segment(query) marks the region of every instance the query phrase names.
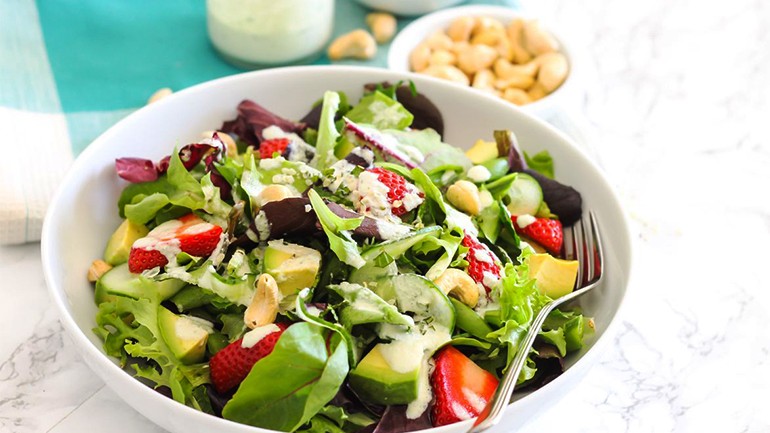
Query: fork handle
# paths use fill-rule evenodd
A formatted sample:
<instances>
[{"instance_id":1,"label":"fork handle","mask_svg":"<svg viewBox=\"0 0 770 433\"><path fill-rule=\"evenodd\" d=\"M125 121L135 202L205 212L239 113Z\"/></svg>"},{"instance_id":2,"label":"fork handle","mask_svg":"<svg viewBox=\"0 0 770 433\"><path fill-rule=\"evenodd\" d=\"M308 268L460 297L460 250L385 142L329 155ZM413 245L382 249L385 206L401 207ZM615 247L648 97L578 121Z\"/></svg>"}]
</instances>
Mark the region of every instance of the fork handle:
<instances>
[{"instance_id":1,"label":"fork handle","mask_svg":"<svg viewBox=\"0 0 770 433\"><path fill-rule=\"evenodd\" d=\"M543 306L532 323L524 339L518 349L510 367L506 372L492 397L467 433L479 433L488 429L498 423L513 394L517 380L534 342L546 319L553 310L563 304L591 290L598 285L599 281L595 281L584 287L552 301Z\"/></svg>"},{"instance_id":2,"label":"fork handle","mask_svg":"<svg viewBox=\"0 0 770 433\"><path fill-rule=\"evenodd\" d=\"M551 301L542 308L532 323L513 360L511 365L504 375L492 398L485 407L476 420L472 428L468 430L468 433L479 433L497 424L509 402L516 385L517 380L527 358L534 341L547 317L554 308L562 303Z\"/></svg>"}]
</instances>

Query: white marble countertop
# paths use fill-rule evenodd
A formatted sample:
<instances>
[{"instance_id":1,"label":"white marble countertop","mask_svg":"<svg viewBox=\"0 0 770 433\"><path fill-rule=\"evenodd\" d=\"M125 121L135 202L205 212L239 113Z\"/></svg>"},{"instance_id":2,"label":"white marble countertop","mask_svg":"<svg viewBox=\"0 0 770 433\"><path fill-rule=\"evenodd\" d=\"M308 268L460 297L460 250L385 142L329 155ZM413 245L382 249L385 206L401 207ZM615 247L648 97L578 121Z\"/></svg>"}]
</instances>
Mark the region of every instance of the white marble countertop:
<instances>
[{"instance_id":1,"label":"white marble countertop","mask_svg":"<svg viewBox=\"0 0 770 433\"><path fill-rule=\"evenodd\" d=\"M767 276L770 239L770 47L770 5L760 0L742 0L734 2L649 0L642 2L595 0L576 2L562 0L543 4L528 0L524 5L575 34L574 42L584 44L587 95L570 107L594 154L619 192L630 217L635 241L635 271L616 340L578 387L533 422L525 431L600 432L770 432L770 415L765 402L770 390L770 280ZM48 295L41 271L39 244L0 248L0 432L163 432L127 405L88 370L64 334Z\"/></svg>"}]
</instances>

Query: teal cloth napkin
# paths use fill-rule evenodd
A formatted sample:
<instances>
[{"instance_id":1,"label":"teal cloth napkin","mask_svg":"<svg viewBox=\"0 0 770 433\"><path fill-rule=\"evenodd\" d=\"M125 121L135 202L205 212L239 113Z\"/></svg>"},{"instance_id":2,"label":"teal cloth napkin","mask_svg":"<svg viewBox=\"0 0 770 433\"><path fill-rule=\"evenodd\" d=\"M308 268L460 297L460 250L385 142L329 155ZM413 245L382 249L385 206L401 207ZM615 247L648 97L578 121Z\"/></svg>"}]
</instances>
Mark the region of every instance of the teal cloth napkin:
<instances>
[{"instance_id":1,"label":"teal cloth napkin","mask_svg":"<svg viewBox=\"0 0 770 433\"><path fill-rule=\"evenodd\" d=\"M242 72L221 59L210 44L206 33L205 2L201 0L0 0L0 129L3 133L4 158L0 158L0 244L22 243L38 240L47 204L74 157L108 127L146 103L149 96L159 88L168 87L176 91L212 79ZM335 17L335 36L366 25L363 18L370 11L353 0L336 0ZM385 67L388 45L380 47L374 59L356 64ZM464 3L496 4L518 8L518 0L471 0ZM329 61L323 54L315 63L328 65ZM399 29L413 20L400 17Z\"/></svg>"}]
</instances>

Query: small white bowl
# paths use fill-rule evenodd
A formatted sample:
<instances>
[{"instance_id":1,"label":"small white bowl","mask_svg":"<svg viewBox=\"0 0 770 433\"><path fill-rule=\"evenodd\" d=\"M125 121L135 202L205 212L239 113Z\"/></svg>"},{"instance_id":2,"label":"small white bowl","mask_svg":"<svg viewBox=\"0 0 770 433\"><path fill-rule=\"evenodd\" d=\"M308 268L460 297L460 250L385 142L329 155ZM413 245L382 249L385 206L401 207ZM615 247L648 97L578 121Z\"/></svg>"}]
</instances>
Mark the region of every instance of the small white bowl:
<instances>
[{"instance_id":1,"label":"small white bowl","mask_svg":"<svg viewBox=\"0 0 770 433\"><path fill-rule=\"evenodd\" d=\"M461 16L484 16L494 18L507 25L513 19L519 17L530 19L535 18L519 11L509 8L500 6L468 5L443 10L426 15L412 22L399 32L391 43L388 55L388 68L395 71L407 72L411 71L409 59L410 53L429 36L439 30L446 30L452 21ZM575 96L575 84L579 71L574 55L565 42L551 27L545 25L545 29L559 42L560 47L559 51L567 57L570 69L567 78L555 91L536 101L519 107L527 112L546 119L559 110L557 109ZM477 92L483 91L472 89Z\"/></svg>"},{"instance_id":2,"label":"small white bowl","mask_svg":"<svg viewBox=\"0 0 770 433\"><path fill-rule=\"evenodd\" d=\"M465 0L356 0L360 3L375 10L389 12L401 16L415 16L431 12L458 4Z\"/></svg>"},{"instance_id":3,"label":"small white bowl","mask_svg":"<svg viewBox=\"0 0 770 433\"><path fill-rule=\"evenodd\" d=\"M128 116L99 137L77 158L52 201L45 219L41 243L42 262L45 278L63 325L83 359L104 382L137 411L172 433L265 433L271 431L235 423L194 410L160 394L122 370L115 360L104 353L101 341L93 331L97 309L92 285L87 282L86 275L91 261L102 256L107 239L120 222L116 202L126 183L115 175L114 158L129 156L158 159L170 153L174 145L198 140L201 131L217 129L223 121L236 117L236 107L241 100L248 98L289 119L300 119L326 89L344 90L352 101L362 97L364 83L410 80L442 111L445 126L444 141L467 149L479 138L490 138L493 130L505 128L514 130L524 151L548 150L555 161L557 179L576 188L582 194L584 205L596 213L606 244L605 285L581 298L579 302L586 313L594 318L597 330L595 336L582 351L567 358L564 373L537 391L522 395L509 405L501 422L491 432L513 431L566 394L584 376L611 339L618 320L618 312L626 293L631 265L631 241L626 217L612 188L598 167L568 138L553 127L492 96L465 89L435 78L374 68L334 66L310 66L269 69L222 78L186 89L145 107ZM429 433L463 433L471 426L471 420L425 431Z\"/></svg>"}]
</instances>

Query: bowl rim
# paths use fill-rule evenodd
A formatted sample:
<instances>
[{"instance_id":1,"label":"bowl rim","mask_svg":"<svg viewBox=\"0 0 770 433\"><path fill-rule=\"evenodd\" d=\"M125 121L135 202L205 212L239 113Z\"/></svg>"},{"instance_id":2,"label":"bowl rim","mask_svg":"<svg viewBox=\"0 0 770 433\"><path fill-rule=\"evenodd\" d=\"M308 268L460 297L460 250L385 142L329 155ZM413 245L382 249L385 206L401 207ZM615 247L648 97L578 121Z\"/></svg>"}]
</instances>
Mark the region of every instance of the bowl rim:
<instances>
[{"instance_id":1,"label":"bowl rim","mask_svg":"<svg viewBox=\"0 0 770 433\"><path fill-rule=\"evenodd\" d=\"M69 336L77 345L83 359L111 389L120 395L119 389L129 389L142 399L150 399L153 404L177 406L181 416L190 416L203 423L214 423L211 427L220 427L237 433L280 433L273 430L242 424L199 411L156 392L118 366L112 358L92 343L70 313L67 306L69 301L63 283L54 277L53 270L55 261L53 253L56 226L53 218L66 203L61 198L67 186L79 176L79 168L85 166L91 156L110 144L111 137L119 133L125 124L160 105L169 103L179 95L201 92L224 83L261 78L265 76L333 72L337 73L395 75L399 78L422 80L432 82L444 91L457 92L494 101L502 109L519 112L538 128L543 128L556 135L575 151L581 154L590 169L596 172L598 179L609 192L617 205L620 218L617 222L628 245L628 267L625 271L625 285L618 301L618 306L604 331L570 368L536 391L553 388L575 376L578 370L591 368L595 363L594 358L604 351L618 328L624 304L628 297L633 265L633 244L626 210L622 207L617 192L603 172L582 147L560 130L528 112L495 96L474 91L437 78L422 75L409 71L399 71L373 67L338 65L313 65L309 66L293 66L245 72L203 82L181 90L158 102L141 107L113 125L91 142L77 157L60 183L50 203L44 219L41 237L41 259L45 282L59 315L59 319ZM468 429L472 423L472 419L453 424L421 430L420 433L442 433L459 428ZM506 408L506 413L520 407L528 395L511 402ZM112 381L105 380L101 374L111 374ZM121 397L129 406L134 407L129 398Z\"/></svg>"},{"instance_id":2,"label":"bowl rim","mask_svg":"<svg viewBox=\"0 0 770 433\"><path fill-rule=\"evenodd\" d=\"M408 24L396 34L389 48L387 58L387 68L394 71L414 73L409 66L409 56L412 50L424 40L425 36L419 36L424 32L428 33L447 26L454 19L460 16L471 15L487 15L497 19L509 21L516 17L537 19L543 23L544 19L524 10L498 5L478 5L472 4L446 8L424 15ZM499 98L507 103L527 112L539 115L546 114L553 110L553 106L558 100L566 99L575 87L580 73L579 62L575 61L575 51L565 42L566 38L561 35L545 22L545 28L559 43L559 52L566 56L569 67L569 72L564 82L553 92L536 101L519 106ZM487 93L468 86L456 86L461 87L466 87L478 93ZM406 70L401 66L406 59ZM399 51L400 46L405 49Z\"/></svg>"}]
</instances>

